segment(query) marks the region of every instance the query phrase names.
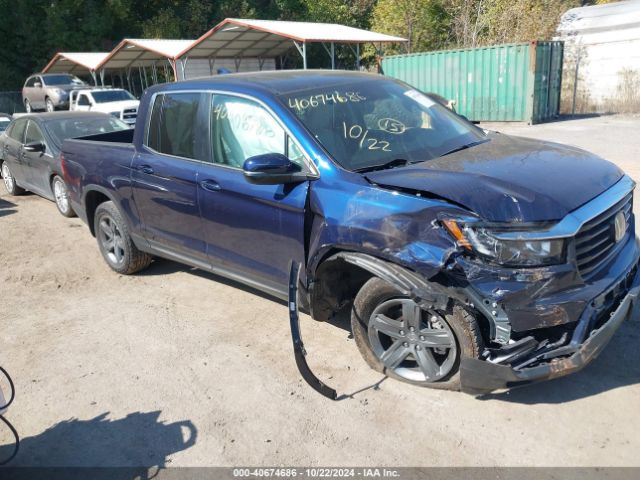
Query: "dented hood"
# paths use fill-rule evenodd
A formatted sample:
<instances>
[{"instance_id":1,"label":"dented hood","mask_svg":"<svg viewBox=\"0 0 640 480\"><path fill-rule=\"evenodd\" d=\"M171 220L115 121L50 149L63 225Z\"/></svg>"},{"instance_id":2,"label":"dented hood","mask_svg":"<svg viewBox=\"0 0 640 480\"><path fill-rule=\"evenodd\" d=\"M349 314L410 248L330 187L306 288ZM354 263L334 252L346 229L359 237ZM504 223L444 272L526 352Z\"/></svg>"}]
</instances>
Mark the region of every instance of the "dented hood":
<instances>
[{"instance_id":1,"label":"dented hood","mask_svg":"<svg viewBox=\"0 0 640 480\"><path fill-rule=\"evenodd\" d=\"M558 144L498 134L489 134L489 141L462 151L405 167L365 173L370 182L386 187L415 190L446 199L461 205L489 221L502 222L532 222L561 220L568 213L592 199L613 185L623 176L623 172L614 165L594 155L579 149Z\"/></svg>"}]
</instances>

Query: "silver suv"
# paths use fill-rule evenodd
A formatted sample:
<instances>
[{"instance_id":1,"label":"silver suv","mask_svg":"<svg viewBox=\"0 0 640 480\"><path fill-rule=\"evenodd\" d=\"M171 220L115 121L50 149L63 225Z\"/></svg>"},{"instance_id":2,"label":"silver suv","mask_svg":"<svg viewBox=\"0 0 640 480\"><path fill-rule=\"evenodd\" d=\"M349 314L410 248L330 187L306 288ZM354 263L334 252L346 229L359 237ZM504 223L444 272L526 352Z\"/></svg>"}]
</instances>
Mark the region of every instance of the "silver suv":
<instances>
[{"instance_id":1,"label":"silver suv","mask_svg":"<svg viewBox=\"0 0 640 480\"><path fill-rule=\"evenodd\" d=\"M86 84L81 80L73 75L67 74L39 74L29 77L26 81L22 91L23 102L27 113L31 113L32 111L45 110L51 112L58 108L63 109L67 109L69 105L69 92L74 89L86 87Z\"/></svg>"}]
</instances>

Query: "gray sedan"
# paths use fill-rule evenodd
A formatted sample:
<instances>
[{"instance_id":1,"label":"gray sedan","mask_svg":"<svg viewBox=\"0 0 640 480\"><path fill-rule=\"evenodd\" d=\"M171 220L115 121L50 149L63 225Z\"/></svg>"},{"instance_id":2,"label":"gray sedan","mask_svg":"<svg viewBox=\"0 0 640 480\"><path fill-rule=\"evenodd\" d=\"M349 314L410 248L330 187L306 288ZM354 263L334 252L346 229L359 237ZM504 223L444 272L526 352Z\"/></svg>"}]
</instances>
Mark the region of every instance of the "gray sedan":
<instances>
[{"instance_id":1,"label":"gray sedan","mask_svg":"<svg viewBox=\"0 0 640 480\"><path fill-rule=\"evenodd\" d=\"M95 112L60 112L56 113L30 114L21 116L13 120L5 132L0 135L0 161L2 175L6 189L10 194L19 195L28 190L50 200L54 200L61 214L68 217L75 216L67 198L67 187L63 177L63 172L60 159L60 147L65 139L130 129L129 125L107 114Z\"/></svg>"}]
</instances>

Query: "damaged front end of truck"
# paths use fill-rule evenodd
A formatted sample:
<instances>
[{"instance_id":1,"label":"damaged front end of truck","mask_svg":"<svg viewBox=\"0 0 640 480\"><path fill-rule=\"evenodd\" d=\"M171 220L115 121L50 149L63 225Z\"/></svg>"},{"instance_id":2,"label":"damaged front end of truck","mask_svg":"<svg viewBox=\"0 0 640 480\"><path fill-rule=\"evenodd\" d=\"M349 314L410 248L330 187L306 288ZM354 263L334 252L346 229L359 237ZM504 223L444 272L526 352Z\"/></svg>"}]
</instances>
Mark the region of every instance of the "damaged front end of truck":
<instances>
[{"instance_id":1,"label":"damaged front end of truck","mask_svg":"<svg viewBox=\"0 0 640 480\"><path fill-rule=\"evenodd\" d=\"M453 304L461 306L473 316L480 326L484 344L479 358L460 358L460 389L476 395L558 377L577 371L598 355L624 321L635 315L640 283L638 272L639 246L635 233L632 205L634 182L625 175L606 191L556 222L498 229L492 234L507 241L521 242L562 240L562 260L541 266L519 267L497 264L471 248L448 222L453 219L462 234L466 222L488 225L462 206L426 192L375 185L362 188L355 197L345 192L344 204L334 197L331 202L323 201L321 187L311 193L309 235L311 240L307 268L302 271L298 282L304 295L290 297L290 309L297 311L299 297L315 319L324 320L349 307L356 291L371 276L380 277L426 310L445 310ZM297 340L303 357L304 351L298 329Z\"/></svg>"}]
</instances>

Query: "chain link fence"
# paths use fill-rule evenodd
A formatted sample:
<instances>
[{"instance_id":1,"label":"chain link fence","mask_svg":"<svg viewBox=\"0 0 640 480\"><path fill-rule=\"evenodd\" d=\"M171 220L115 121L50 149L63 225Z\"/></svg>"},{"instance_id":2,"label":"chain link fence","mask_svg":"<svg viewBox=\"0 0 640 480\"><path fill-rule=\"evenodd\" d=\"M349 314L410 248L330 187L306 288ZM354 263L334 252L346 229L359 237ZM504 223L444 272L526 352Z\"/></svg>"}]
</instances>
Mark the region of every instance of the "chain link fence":
<instances>
[{"instance_id":1,"label":"chain link fence","mask_svg":"<svg viewBox=\"0 0 640 480\"><path fill-rule=\"evenodd\" d=\"M11 91L9 92L0 92L0 112L7 113L11 114L25 111L22 101L22 95L20 91Z\"/></svg>"}]
</instances>

